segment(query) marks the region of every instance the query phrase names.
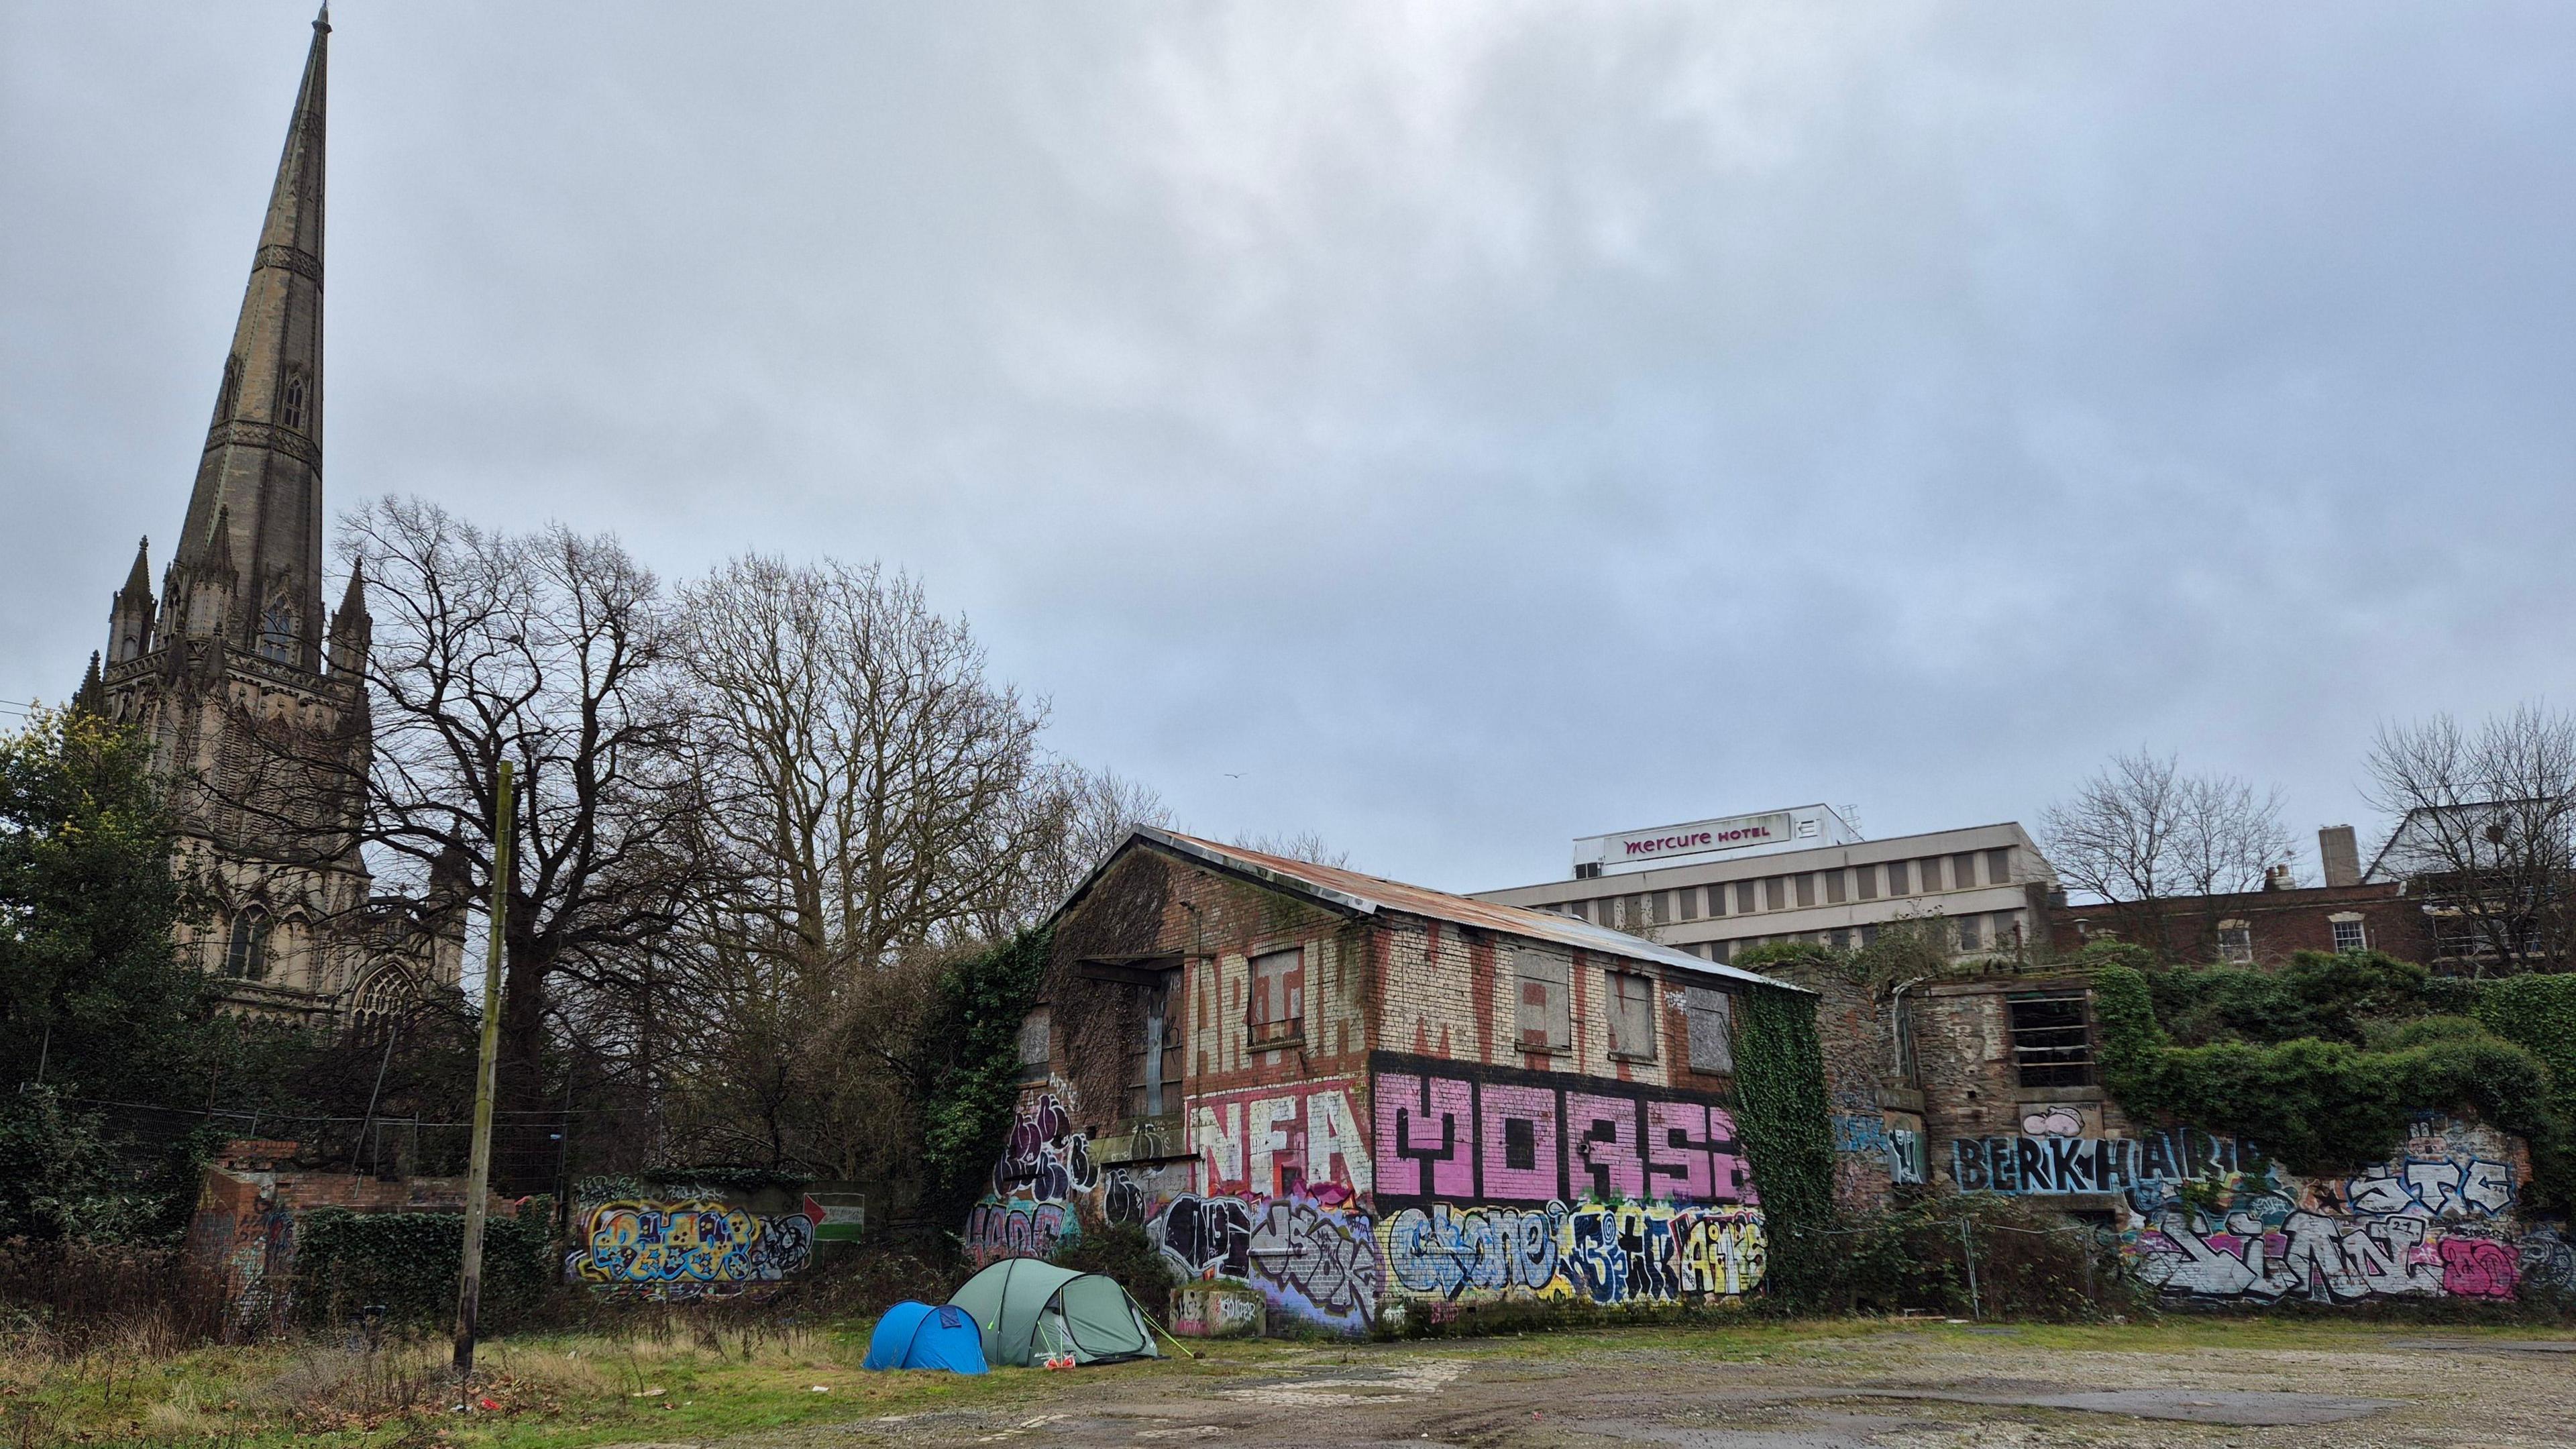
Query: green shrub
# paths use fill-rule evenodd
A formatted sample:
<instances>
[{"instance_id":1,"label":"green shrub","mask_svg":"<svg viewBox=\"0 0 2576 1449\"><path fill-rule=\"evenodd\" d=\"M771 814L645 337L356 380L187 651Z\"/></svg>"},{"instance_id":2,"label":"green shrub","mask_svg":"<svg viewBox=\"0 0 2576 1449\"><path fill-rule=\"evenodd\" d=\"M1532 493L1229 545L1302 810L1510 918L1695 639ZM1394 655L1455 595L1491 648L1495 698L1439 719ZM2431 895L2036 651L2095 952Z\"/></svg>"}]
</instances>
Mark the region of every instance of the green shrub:
<instances>
[{"instance_id":1,"label":"green shrub","mask_svg":"<svg viewBox=\"0 0 2576 1449\"><path fill-rule=\"evenodd\" d=\"M353 1320L370 1308L380 1308L390 1324L433 1324L452 1320L456 1309L465 1222L461 1213L357 1213L336 1207L305 1212L297 1222L295 1315L305 1323L319 1325ZM483 1325L499 1329L536 1308L555 1278L556 1255L545 1212L533 1210L516 1216L486 1219L479 1314Z\"/></svg>"},{"instance_id":2,"label":"green shrub","mask_svg":"<svg viewBox=\"0 0 2576 1449\"><path fill-rule=\"evenodd\" d=\"M1079 1236L1059 1243L1052 1260L1059 1265L1112 1278L1159 1321L1170 1313L1170 1295L1178 1282L1167 1261L1142 1228L1132 1224L1113 1224L1105 1226L1087 1226Z\"/></svg>"},{"instance_id":3,"label":"green shrub","mask_svg":"<svg viewBox=\"0 0 2576 1449\"><path fill-rule=\"evenodd\" d=\"M2415 1112L2465 1110L2532 1143L2535 1197L2543 1205L2568 1202L2567 1115L2549 1067L2533 1049L2497 1034L2480 1018L2422 1014L2430 993L2421 967L2356 952L2340 962L2304 952L2284 974L2257 1037L2175 1047L2157 1018L2159 998L2195 1005L2232 998L2241 1005L2262 995L2235 970L2164 973L2199 978L2175 987L2125 965L2103 967L2093 974L2104 1086L2128 1112L2251 1138L2296 1172L2321 1174L2386 1159L2399 1149ZM2307 1035L2278 1035L2298 1025Z\"/></svg>"},{"instance_id":4,"label":"green shrub","mask_svg":"<svg viewBox=\"0 0 2576 1449\"><path fill-rule=\"evenodd\" d=\"M2185 1046L2233 1040L2271 1045L2306 1038L2362 1044L2370 1022L2393 1017L2410 1017L2434 1009L2458 1009L2454 998L2435 1008L2431 975L2422 967L2374 952L2332 953L2298 952L2279 970L2231 966L2175 967L2147 972L2156 1015L2172 1039Z\"/></svg>"},{"instance_id":5,"label":"green shrub","mask_svg":"<svg viewBox=\"0 0 2576 1449\"><path fill-rule=\"evenodd\" d=\"M1915 1312L2051 1321L2095 1319L2133 1311L2145 1300L2111 1234L2049 1211L2026 1199L1989 1193L1933 1196L1861 1221L1847 1244L1843 1288L1849 1308L1882 1313Z\"/></svg>"}]
</instances>

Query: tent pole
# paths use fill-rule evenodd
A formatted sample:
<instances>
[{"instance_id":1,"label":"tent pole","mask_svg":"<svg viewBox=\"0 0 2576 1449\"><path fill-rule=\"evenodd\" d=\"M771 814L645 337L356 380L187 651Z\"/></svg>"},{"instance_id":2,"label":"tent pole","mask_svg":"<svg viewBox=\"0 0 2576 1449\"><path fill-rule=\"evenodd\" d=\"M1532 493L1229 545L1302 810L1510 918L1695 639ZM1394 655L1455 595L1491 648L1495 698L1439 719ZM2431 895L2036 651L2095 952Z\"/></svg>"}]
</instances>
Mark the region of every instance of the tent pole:
<instances>
[{"instance_id":1,"label":"tent pole","mask_svg":"<svg viewBox=\"0 0 2576 1449\"><path fill-rule=\"evenodd\" d=\"M1184 1345L1157 1321L1151 1313L1143 1309L1141 1304L1136 1301L1132 1294L1128 1294L1131 1303L1148 1324L1152 1328L1186 1356L1193 1360L1201 1359L1202 1355Z\"/></svg>"}]
</instances>

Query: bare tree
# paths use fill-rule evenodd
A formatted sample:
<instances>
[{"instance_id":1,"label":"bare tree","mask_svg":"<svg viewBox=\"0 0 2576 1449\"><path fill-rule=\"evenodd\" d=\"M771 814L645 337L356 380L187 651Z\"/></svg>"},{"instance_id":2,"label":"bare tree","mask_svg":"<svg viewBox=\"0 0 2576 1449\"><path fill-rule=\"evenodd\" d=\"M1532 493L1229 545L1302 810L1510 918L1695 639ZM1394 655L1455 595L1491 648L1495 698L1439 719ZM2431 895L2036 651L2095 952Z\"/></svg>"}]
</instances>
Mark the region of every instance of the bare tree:
<instances>
[{"instance_id":1,"label":"bare tree","mask_svg":"<svg viewBox=\"0 0 2576 1449\"><path fill-rule=\"evenodd\" d=\"M706 848L731 863L722 885L692 904L688 973L698 1139L714 1150L845 1174L865 1169L905 1120L887 1107L901 1086L892 1062L907 1050L886 1032L927 993L929 977L904 966L1022 917L1023 866L1055 849L1080 814L1080 791L1052 776L1036 745L1044 710L987 677L983 653L964 621L933 614L915 580L871 566L796 566L753 555L732 561L685 591L688 667L712 722L700 767L711 789L736 805L697 822Z\"/></svg>"},{"instance_id":2,"label":"bare tree","mask_svg":"<svg viewBox=\"0 0 2576 1449\"><path fill-rule=\"evenodd\" d=\"M1152 788L1109 770L1092 771L1066 759L1049 760L1022 793L1018 807L1030 817L1029 828L1016 833L1023 852L1015 869L1006 873L976 917L977 934L994 941L1046 919L1137 826L1170 826L1171 812Z\"/></svg>"},{"instance_id":3,"label":"bare tree","mask_svg":"<svg viewBox=\"0 0 2576 1449\"><path fill-rule=\"evenodd\" d=\"M784 950L809 963L886 964L906 945L960 929L1021 864L1034 837L1058 824L1049 812L1029 809L1024 795L1043 766L1036 744L1044 709L986 678L983 651L964 622L931 613L918 583L908 577L832 563L804 569L754 555L733 561L686 591L690 665L716 722L706 767L745 808L706 823L714 839L741 862L743 885L731 902L767 950Z\"/></svg>"},{"instance_id":4,"label":"bare tree","mask_svg":"<svg viewBox=\"0 0 2576 1449\"><path fill-rule=\"evenodd\" d=\"M540 1189L551 1174L543 1064L550 1014L565 982L632 990L634 963L670 933L705 884L713 862L696 847L695 824L713 812L704 777L692 767L695 716L678 671L671 613L655 579L608 536L581 536L557 524L528 535L485 531L414 499L369 503L343 522L340 547L367 579L375 642L367 666L374 735L365 831L372 855L396 877L442 875L481 900L490 892L492 843L501 831L492 786L504 758L516 768L516 871L510 886L499 1079L503 1121L495 1162L505 1191Z\"/></svg>"},{"instance_id":5,"label":"bare tree","mask_svg":"<svg viewBox=\"0 0 2576 1449\"><path fill-rule=\"evenodd\" d=\"M2169 958L2181 947L2208 947L2229 898L2263 888L2273 868L2288 862L2293 839L2281 820L2282 800L2278 788L2261 792L2235 776L2185 775L2172 754L2160 758L2143 750L2115 756L2070 798L2051 805L2043 818L2042 838L2052 864L2070 889L2111 904L2123 935ZM2192 942L2177 940L2176 903L2188 900L2199 919Z\"/></svg>"},{"instance_id":6,"label":"bare tree","mask_svg":"<svg viewBox=\"0 0 2576 1449\"><path fill-rule=\"evenodd\" d=\"M2576 900L2571 900L2571 873L2576 871L2576 718L2532 703L2468 730L2447 713L2408 725L2382 724L2367 759L2366 800L2393 818L2378 870L2407 881L2433 914L2438 953L2471 961L2476 971L2548 968L2576 955Z\"/></svg>"}]
</instances>

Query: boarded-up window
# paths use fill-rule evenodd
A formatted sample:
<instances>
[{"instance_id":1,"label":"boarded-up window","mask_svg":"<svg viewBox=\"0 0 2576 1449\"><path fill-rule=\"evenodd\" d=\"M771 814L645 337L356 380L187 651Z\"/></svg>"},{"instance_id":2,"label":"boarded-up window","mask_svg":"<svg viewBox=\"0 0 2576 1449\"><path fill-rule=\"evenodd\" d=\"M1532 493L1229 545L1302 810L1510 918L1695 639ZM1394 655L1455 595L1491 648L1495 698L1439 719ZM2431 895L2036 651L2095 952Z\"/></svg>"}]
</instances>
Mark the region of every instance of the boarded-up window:
<instances>
[{"instance_id":1,"label":"boarded-up window","mask_svg":"<svg viewBox=\"0 0 2576 1449\"><path fill-rule=\"evenodd\" d=\"M1786 877L1770 877L1763 880L1765 910L1779 910L1787 907Z\"/></svg>"},{"instance_id":2,"label":"boarded-up window","mask_svg":"<svg viewBox=\"0 0 2576 1449\"><path fill-rule=\"evenodd\" d=\"M1753 913L1757 908L1756 899L1757 883L1749 880L1736 883L1735 888L1737 914Z\"/></svg>"},{"instance_id":3,"label":"boarded-up window","mask_svg":"<svg viewBox=\"0 0 2576 1449\"><path fill-rule=\"evenodd\" d=\"M1817 903L1817 887L1815 875L1811 873L1802 873L1794 878L1796 904L1801 907L1811 907Z\"/></svg>"},{"instance_id":4,"label":"boarded-up window","mask_svg":"<svg viewBox=\"0 0 2576 1449\"><path fill-rule=\"evenodd\" d=\"M1251 960L1251 992L1248 1019L1252 1044L1292 1039L1301 1034L1303 1009L1303 948L1291 948L1254 956Z\"/></svg>"},{"instance_id":5,"label":"boarded-up window","mask_svg":"<svg viewBox=\"0 0 2576 1449\"><path fill-rule=\"evenodd\" d=\"M1825 873L1825 900L1830 904L1844 903L1846 899L1846 872L1839 868Z\"/></svg>"},{"instance_id":6,"label":"boarded-up window","mask_svg":"<svg viewBox=\"0 0 2576 1449\"><path fill-rule=\"evenodd\" d=\"M1891 897L1900 897L1911 893L1908 876L1908 861L1893 861L1886 864L1887 894Z\"/></svg>"},{"instance_id":7,"label":"boarded-up window","mask_svg":"<svg viewBox=\"0 0 2576 1449\"><path fill-rule=\"evenodd\" d=\"M1976 857L1972 854L1962 853L1950 857L1951 882L1953 889L1966 889L1976 885Z\"/></svg>"},{"instance_id":8,"label":"boarded-up window","mask_svg":"<svg viewBox=\"0 0 2576 1449\"><path fill-rule=\"evenodd\" d=\"M1878 898L1879 893L1879 875L1877 867L1864 865L1856 871L1859 898L1865 900Z\"/></svg>"},{"instance_id":9,"label":"boarded-up window","mask_svg":"<svg viewBox=\"0 0 2576 1449\"><path fill-rule=\"evenodd\" d=\"M1985 883L1991 885L2008 883L2010 878L2010 852L2008 848L1998 848L1984 851L1986 864Z\"/></svg>"},{"instance_id":10,"label":"boarded-up window","mask_svg":"<svg viewBox=\"0 0 2576 1449\"><path fill-rule=\"evenodd\" d=\"M1654 988L1652 979L1645 976L1614 972L1607 975L1610 991L1610 1050L1615 1056L1651 1061L1655 1055Z\"/></svg>"},{"instance_id":11,"label":"boarded-up window","mask_svg":"<svg viewBox=\"0 0 2576 1449\"><path fill-rule=\"evenodd\" d=\"M1569 963L1564 959L1524 950L1516 956L1517 995L1516 1038L1523 1051L1548 1052L1568 1050L1571 1041L1570 1018Z\"/></svg>"},{"instance_id":12,"label":"boarded-up window","mask_svg":"<svg viewBox=\"0 0 2576 1449\"><path fill-rule=\"evenodd\" d=\"M1050 1013L1048 1007L1040 1006L1025 1014L1019 1033L1019 1062L1024 1067L1044 1068L1049 1063L1051 1050L1050 1029Z\"/></svg>"},{"instance_id":13,"label":"boarded-up window","mask_svg":"<svg viewBox=\"0 0 2576 1449\"><path fill-rule=\"evenodd\" d=\"M1734 1070L1732 1051L1732 1010L1730 994L1712 989L1693 987L1688 989L1686 1000L1689 1064L1693 1071L1731 1074Z\"/></svg>"}]
</instances>

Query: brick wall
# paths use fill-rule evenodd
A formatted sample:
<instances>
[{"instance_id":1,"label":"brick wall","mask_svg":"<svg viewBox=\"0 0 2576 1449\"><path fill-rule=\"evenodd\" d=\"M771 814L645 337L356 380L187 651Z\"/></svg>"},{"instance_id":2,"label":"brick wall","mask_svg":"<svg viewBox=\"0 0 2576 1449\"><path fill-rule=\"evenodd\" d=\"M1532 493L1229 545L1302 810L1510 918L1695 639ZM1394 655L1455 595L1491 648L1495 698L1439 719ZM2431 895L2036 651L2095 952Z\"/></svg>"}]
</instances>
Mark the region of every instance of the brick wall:
<instances>
[{"instance_id":1,"label":"brick wall","mask_svg":"<svg viewBox=\"0 0 2576 1449\"><path fill-rule=\"evenodd\" d=\"M1760 1280L1762 1219L1724 1108L1732 1075L1691 1069L1686 987L1728 985L1705 975L1393 911L1362 916L1142 844L1129 846L1059 924L1041 993L1050 1017L1049 1061L1026 1082L1010 1148L966 1232L971 1255L1040 1254L1102 1222L1141 1225L1187 1278L1257 1286L1276 1326L1359 1331L1402 1302L1583 1291L1605 1302L1739 1293ZM1131 1120L1120 1111L1150 987L1119 975L1138 970L1177 972L1178 1108L1161 1121ZM1569 1040L1563 1051L1523 1051L1518 1035L1520 952L1537 953L1566 971ZM1302 951L1303 1011L1289 1040L1254 1039L1248 1024L1254 956L1293 947ZM1653 1050L1612 1053L1611 981L1622 973L1649 980ZM1378 1073L1413 1090L1407 1117L1379 1112ZM1456 1271L1475 1276L1422 1298L1425 1282ZM1408 1185L1390 1201L1380 1197L1390 1165ZM1618 1190L1607 1203L1586 1197L1606 1179ZM1469 1247L1509 1243L1511 1261Z\"/></svg>"},{"instance_id":2,"label":"brick wall","mask_svg":"<svg viewBox=\"0 0 2576 1449\"><path fill-rule=\"evenodd\" d=\"M2108 937L2149 945L2157 939L2157 917L2176 959L2197 962L2218 960L2217 923L2233 919L2247 923L2256 964L2277 964L2298 950L2335 951L2332 917L2353 912L2362 916L2369 946L2405 960L2430 961L2435 953L2419 901L2405 897L2396 883L2254 892L2218 897L2187 897L2157 902L2153 910L2136 904L2091 903L2050 907L2050 937L2058 952L2072 952L2092 940Z\"/></svg>"}]
</instances>

